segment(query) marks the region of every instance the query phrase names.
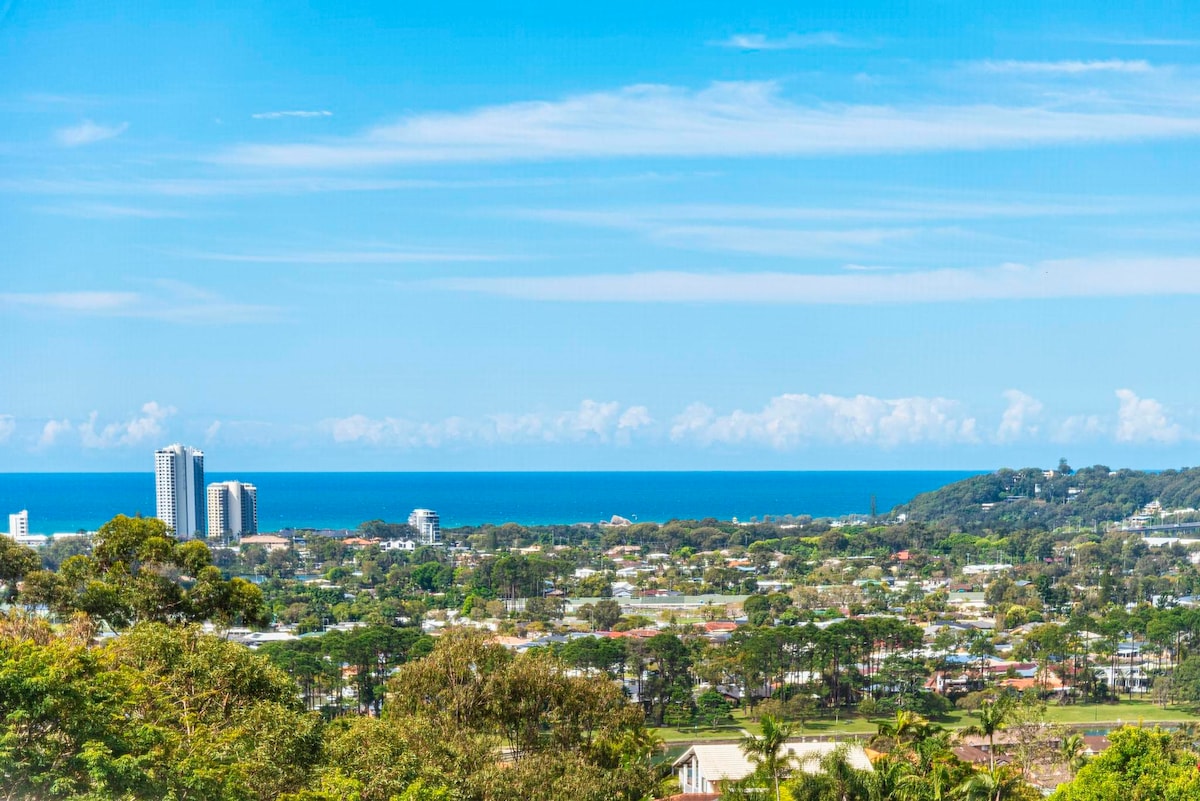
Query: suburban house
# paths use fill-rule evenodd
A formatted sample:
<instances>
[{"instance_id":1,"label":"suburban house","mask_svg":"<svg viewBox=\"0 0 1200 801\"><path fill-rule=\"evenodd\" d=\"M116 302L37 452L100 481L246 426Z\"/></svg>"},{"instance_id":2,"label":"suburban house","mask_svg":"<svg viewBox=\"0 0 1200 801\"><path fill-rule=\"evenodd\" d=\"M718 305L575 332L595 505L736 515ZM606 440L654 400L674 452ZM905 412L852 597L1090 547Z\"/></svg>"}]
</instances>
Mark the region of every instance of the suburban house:
<instances>
[{"instance_id":1,"label":"suburban house","mask_svg":"<svg viewBox=\"0 0 1200 801\"><path fill-rule=\"evenodd\" d=\"M292 545L292 541L286 538L273 535L253 535L242 537L239 542L239 548L243 550L248 546L255 545L262 546L268 553L278 551L287 551Z\"/></svg>"},{"instance_id":2,"label":"suburban house","mask_svg":"<svg viewBox=\"0 0 1200 801\"><path fill-rule=\"evenodd\" d=\"M745 778L754 772L755 766L735 743L694 744L672 764L683 793L720 793L722 782L734 782ZM790 740L783 749L792 757L792 762L805 772L814 773L819 771L819 760L840 746L845 746L848 763L856 769L872 770L871 762L861 744L827 741L806 742L799 740Z\"/></svg>"}]
</instances>

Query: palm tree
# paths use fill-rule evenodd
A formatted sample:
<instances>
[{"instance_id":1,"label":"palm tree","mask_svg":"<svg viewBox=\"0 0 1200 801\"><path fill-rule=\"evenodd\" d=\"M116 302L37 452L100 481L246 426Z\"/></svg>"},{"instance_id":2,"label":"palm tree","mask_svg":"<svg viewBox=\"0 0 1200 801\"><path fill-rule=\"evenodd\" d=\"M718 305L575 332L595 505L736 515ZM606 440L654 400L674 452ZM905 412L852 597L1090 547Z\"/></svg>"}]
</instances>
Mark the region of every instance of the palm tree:
<instances>
[{"instance_id":1,"label":"palm tree","mask_svg":"<svg viewBox=\"0 0 1200 801\"><path fill-rule=\"evenodd\" d=\"M781 774L787 771L792 760L791 752L785 750L787 741L792 737L792 726L771 715L763 715L760 721L763 736L759 737L748 735L742 738L739 747L749 760L770 778L775 789L776 801L781 801L780 784Z\"/></svg>"},{"instance_id":2,"label":"palm tree","mask_svg":"<svg viewBox=\"0 0 1200 801\"><path fill-rule=\"evenodd\" d=\"M955 788L954 783L955 779L953 766L947 760L939 760L931 765L929 771L924 774L913 773L902 778L897 784L895 798L899 801L947 801Z\"/></svg>"},{"instance_id":3,"label":"palm tree","mask_svg":"<svg viewBox=\"0 0 1200 801\"><path fill-rule=\"evenodd\" d=\"M877 760L873 766L875 773L880 797L884 799L898 799L898 801L924 801L924 797L906 799L901 789L914 777L914 766L901 755L889 755Z\"/></svg>"},{"instance_id":4,"label":"palm tree","mask_svg":"<svg viewBox=\"0 0 1200 801\"><path fill-rule=\"evenodd\" d=\"M978 771L954 790L954 794L965 801L1001 801L1018 796L1026 786L1018 774L1003 766L1000 770Z\"/></svg>"},{"instance_id":5,"label":"palm tree","mask_svg":"<svg viewBox=\"0 0 1200 801\"><path fill-rule=\"evenodd\" d=\"M873 771L859 769L850 764L848 748L844 745L840 746L818 758L814 753L808 761L816 762L817 773L789 783L788 788L794 801L883 801L878 777Z\"/></svg>"},{"instance_id":6,"label":"palm tree","mask_svg":"<svg viewBox=\"0 0 1200 801\"><path fill-rule=\"evenodd\" d=\"M1082 735L1073 733L1064 738L1060 746L1059 753L1073 778L1086 761L1086 743Z\"/></svg>"},{"instance_id":7,"label":"palm tree","mask_svg":"<svg viewBox=\"0 0 1200 801\"><path fill-rule=\"evenodd\" d=\"M979 719L978 724L963 728L960 733L968 735L980 735L988 738L989 746L990 770L993 774L996 770L994 741L995 733L1004 727L1009 709L1009 702L1006 696L1001 696L993 700L983 702L977 712Z\"/></svg>"},{"instance_id":8,"label":"palm tree","mask_svg":"<svg viewBox=\"0 0 1200 801\"><path fill-rule=\"evenodd\" d=\"M928 732L929 726L928 722L923 716L908 710L897 710L894 719L880 722L873 742L881 744L887 743L897 748L903 743L910 740L921 740Z\"/></svg>"}]
</instances>

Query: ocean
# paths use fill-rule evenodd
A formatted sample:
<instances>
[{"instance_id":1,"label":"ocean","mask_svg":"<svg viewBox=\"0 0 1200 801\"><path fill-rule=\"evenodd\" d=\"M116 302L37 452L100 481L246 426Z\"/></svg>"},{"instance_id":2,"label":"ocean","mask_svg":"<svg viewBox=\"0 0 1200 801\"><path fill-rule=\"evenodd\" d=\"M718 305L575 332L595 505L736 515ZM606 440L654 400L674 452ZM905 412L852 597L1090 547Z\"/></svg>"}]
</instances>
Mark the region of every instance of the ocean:
<instances>
[{"instance_id":1,"label":"ocean","mask_svg":"<svg viewBox=\"0 0 1200 801\"><path fill-rule=\"evenodd\" d=\"M807 471L803 472L655 472L343 473L206 473L206 482L239 480L257 485L260 531L275 531L285 528L351 529L369 519L404 522L414 507L438 510L444 527L511 522L528 525L601 521L616 514L636 521L715 518L748 520L752 517L807 514L818 517L870 512L872 495L881 514L923 492L979 473L970 471ZM0 517L28 508L31 533L53 533L95 529L117 514L155 515L153 473L0 473Z\"/></svg>"}]
</instances>

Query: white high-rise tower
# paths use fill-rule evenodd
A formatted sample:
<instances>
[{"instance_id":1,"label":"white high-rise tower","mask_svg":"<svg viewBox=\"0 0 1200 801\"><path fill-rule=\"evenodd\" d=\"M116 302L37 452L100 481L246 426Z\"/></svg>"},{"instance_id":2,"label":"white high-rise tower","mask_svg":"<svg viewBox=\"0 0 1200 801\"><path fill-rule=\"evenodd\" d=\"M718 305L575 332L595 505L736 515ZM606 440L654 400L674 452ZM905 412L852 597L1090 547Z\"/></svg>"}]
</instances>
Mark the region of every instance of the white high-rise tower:
<instances>
[{"instance_id":1,"label":"white high-rise tower","mask_svg":"<svg viewBox=\"0 0 1200 801\"><path fill-rule=\"evenodd\" d=\"M257 533L257 495L255 486L237 481L229 481L210 484L207 489L208 505L207 531L209 537L253 535Z\"/></svg>"},{"instance_id":2,"label":"white high-rise tower","mask_svg":"<svg viewBox=\"0 0 1200 801\"><path fill-rule=\"evenodd\" d=\"M28 520L28 510L23 510L19 513L9 515L9 536L16 541L20 537L28 537L29 533Z\"/></svg>"},{"instance_id":3,"label":"white high-rise tower","mask_svg":"<svg viewBox=\"0 0 1200 801\"><path fill-rule=\"evenodd\" d=\"M155 452L155 464L157 517L168 525L179 539L188 539L204 534L206 517L204 482L203 452L180 444L173 444Z\"/></svg>"},{"instance_id":4,"label":"white high-rise tower","mask_svg":"<svg viewBox=\"0 0 1200 801\"><path fill-rule=\"evenodd\" d=\"M440 518L436 511L428 509L414 509L408 520L409 525L421 534L421 544L430 545L437 545L441 543L440 528Z\"/></svg>"}]
</instances>

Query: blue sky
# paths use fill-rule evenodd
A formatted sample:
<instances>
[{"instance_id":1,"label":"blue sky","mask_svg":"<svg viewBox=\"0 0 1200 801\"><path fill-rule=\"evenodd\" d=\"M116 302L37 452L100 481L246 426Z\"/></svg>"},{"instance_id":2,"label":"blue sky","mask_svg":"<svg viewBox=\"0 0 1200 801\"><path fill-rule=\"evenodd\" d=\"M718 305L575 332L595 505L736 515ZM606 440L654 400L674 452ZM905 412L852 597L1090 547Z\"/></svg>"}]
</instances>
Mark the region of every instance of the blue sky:
<instances>
[{"instance_id":1,"label":"blue sky","mask_svg":"<svg viewBox=\"0 0 1200 801\"><path fill-rule=\"evenodd\" d=\"M210 470L749 469L984 468L1058 462L1162 468L1196 463L1200 402L1192 348L1200 338L1200 16L1186 4L962 3L595 4L495 9L493 4L23 2L0 0L0 471L150 469L152 448L177 440L205 449Z\"/></svg>"}]
</instances>

